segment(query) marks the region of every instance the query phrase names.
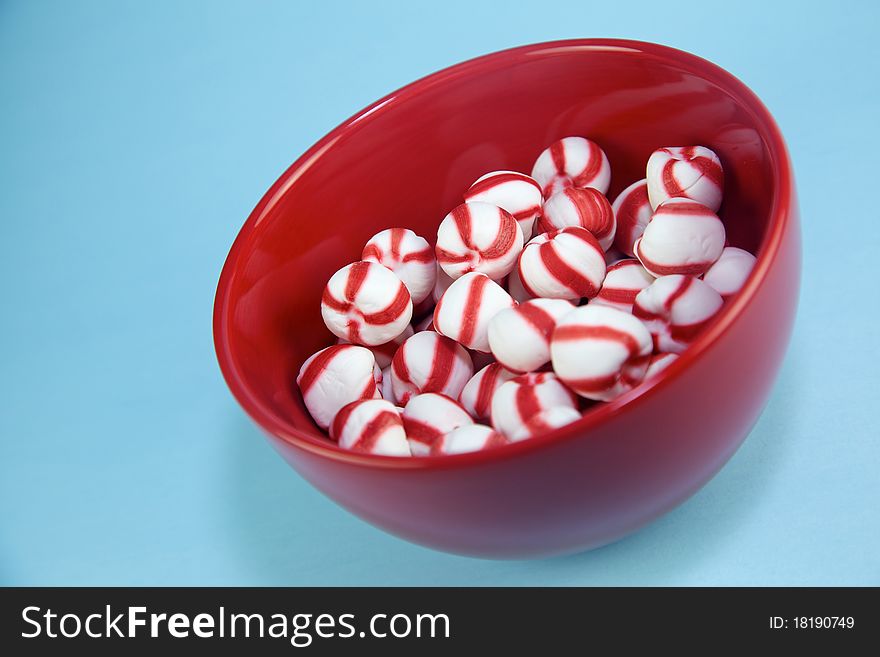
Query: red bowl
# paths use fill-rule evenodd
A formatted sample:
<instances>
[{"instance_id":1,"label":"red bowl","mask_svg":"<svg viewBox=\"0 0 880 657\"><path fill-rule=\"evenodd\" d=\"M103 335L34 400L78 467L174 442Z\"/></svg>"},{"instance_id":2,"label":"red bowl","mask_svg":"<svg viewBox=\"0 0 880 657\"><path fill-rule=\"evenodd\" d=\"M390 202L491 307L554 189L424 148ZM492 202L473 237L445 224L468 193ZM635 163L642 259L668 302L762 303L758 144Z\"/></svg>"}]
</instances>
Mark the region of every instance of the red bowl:
<instances>
[{"instance_id":1,"label":"red bowl","mask_svg":"<svg viewBox=\"0 0 880 657\"><path fill-rule=\"evenodd\" d=\"M371 523L408 540L451 552L498 558L538 557L584 550L616 540L676 506L706 483L739 447L766 403L790 336L797 303L800 267L800 243L795 190L789 157L777 125L759 99L731 74L698 57L659 45L623 40L585 39L531 45L484 56L430 75L369 106L325 136L283 174L252 212L233 245L219 280L214 313L214 336L220 367L233 394L295 470L335 501ZM323 284L336 269L359 258L363 244L375 231L403 225L431 238L445 213L460 202L462 193L480 174L497 169L529 170L539 151L566 135L587 135L603 146L612 164L611 197L644 174L645 161L655 147L703 143L719 153L725 169L725 200L721 212L731 243L758 253L756 268L745 286L686 353L658 377L620 399L591 409L580 421L549 434L492 451L453 456L400 459L351 453L338 448L318 431L306 412L293 380L303 359L332 341L318 310Z\"/></svg>"}]
</instances>

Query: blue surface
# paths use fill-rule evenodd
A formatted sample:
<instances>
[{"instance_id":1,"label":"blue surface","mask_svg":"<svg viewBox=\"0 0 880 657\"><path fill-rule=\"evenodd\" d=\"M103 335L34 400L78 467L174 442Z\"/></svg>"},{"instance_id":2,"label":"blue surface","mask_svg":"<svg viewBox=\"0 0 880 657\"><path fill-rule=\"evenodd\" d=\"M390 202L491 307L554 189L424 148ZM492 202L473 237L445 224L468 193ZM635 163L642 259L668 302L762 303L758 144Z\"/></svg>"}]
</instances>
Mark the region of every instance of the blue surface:
<instances>
[{"instance_id":1,"label":"blue surface","mask_svg":"<svg viewBox=\"0 0 880 657\"><path fill-rule=\"evenodd\" d=\"M876 257L880 238L877 213L879 5L867 2L836 10L832 3L624 3L554 1L551 10L531 4L387 3L366 10L355 3L3 2L0 6L0 154L2 406L0 416L0 583L20 584L880 584L880 427L878 421L878 329ZM698 53L737 74L764 99L785 132L796 165L804 222L804 273L801 306L794 339L771 402L751 436L727 467L693 499L643 531L615 545L583 555L537 562L490 562L444 555L397 540L348 515L296 476L271 449L229 395L215 362L210 325L214 287L227 250L248 212L283 169L325 132L370 101L422 75L478 54L523 43L579 36L617 36L657 41Z\"/></svg>"}]
</instances>

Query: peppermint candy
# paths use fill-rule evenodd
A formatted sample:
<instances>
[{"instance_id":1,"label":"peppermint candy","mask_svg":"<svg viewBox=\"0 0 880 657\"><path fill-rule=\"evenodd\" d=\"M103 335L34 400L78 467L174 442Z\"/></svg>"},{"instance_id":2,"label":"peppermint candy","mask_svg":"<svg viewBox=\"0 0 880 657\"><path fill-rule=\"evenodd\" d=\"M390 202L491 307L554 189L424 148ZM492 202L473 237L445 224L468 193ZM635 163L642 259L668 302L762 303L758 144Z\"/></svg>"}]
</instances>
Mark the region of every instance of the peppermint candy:
<instances>
[{"instance_id":1,"label":"peppermint candy","mask_svg":"<svg viewBox=\"0 0 880 657\"><path fill-rule=\"evenodd\" d=\"M393 404L384 399L355 401L342 408L336 416L330 428L330 436L338 442L339 446L352 451L379 455L396 456L410 456L411 453L400 414Z\"/></svg>"},{"instance_id":2,"label":"peppermint candy","mask_svg":"<svg viewBox=\"0 0 880 657\"><path fill-rule=\"evenodd\" d=\"M572 136L558 140L540 154L533 167L531 175L541 187L544 193L544 197L548 198L557 192L570 187L582 188L591 187L604 194L609 190L611 172L607 156L597 144L585 138Z\"/></svg>"},{"instance_id":3,"label":"peppermint candy","mask_svg":"<svg viewBox=\"0 0 880 657\"><path fill-rule=\"evenodd\" d=\"M456 399L473 373L473 367L471 359L466 350L454 341L433 331L422 331L413 335L402 344L392 360L391 369L392 390L398 403L405 405L415 395L430 392L440 393Z\"/></svg>"},{"instance_id":4,"label":"peppermint candy","mask_svg":"<svg viewBox=\"0 0 880 657\"><path fill-rule=\"evenodd\" d=\"M734 247L725 247L719 258L706 272L703 276L703 281L712 287L725 299L733 295L741 289L752 270L756 261L755 256L745 250Z\"/></svg>"},{"instance_id":5,"label":"peppermint candy","mask_svg":"<svg viewBox=\"0 0 880 657\"><path fill-rule=\"evenodd\" d=\"M536 370L550 361L550 337L558 321L575 307L571 302L561 299L534 299L497 313L488 325L488 342L493 355L502 366L511 371L522 373Z\"/></svg>"},{"instance_id":6,"label":"peppermint candy","mask_svg":"<svg viewBox=\"0 0 880 657\"><path fill-rule=\"evenodd\" d=\"M691 276L677 275L659 277L653 283L638 294L633 306L633 314L644 322L652 334L655 348L659 352L681 353L691 343L723 305L723 300L719 294L705 282Z\"/></svg>"},{"instance_id":7,"label":"peppermint candy","mask_svg":"<svg viewBox=\"0 0 880 657\"><path fill-rule=\"evenodd\" d=\"M555 374L548 372L539 372L521 375L501 385L494 394L491 407L492 426L508 438L517 435L530 420L541 412L557 407L565 407L576 410L577 404L575 396L561 381Z\"/></svg>"},{"instance_id":8,"label":"peppermint candy","mask_svg":"<svg viewBox=\"0 0 880 657\"><path fill-rule=\"evenodd\" d=\"M403 228L391 228L382 231L373 236L364 247L361 257L363 261L375 262L388 268L403 282L410 294L413 304L419 304L430 296L436 281L436 262L433 251L427 241L411 230Z\"/></svg>"},{"instance_id":9,"label":"peppermint candy","mask_svg":"<svg viewBox=\"0 0 880 657\"><path fill-rule=\"evenodd\" d=\"M523 246L523 234L513 216L505 210L487 203L471 202L459 205L442 220L437 234L436 255L438 263L445 273L455 280L468 272L481 272L495 280L501 279L511 271Z\"/></svg>"},{"instance_id":10,"label":"peppermint candy","mask_svg":"<svg viewBox=\"0 0 880 657\"><path fill-rule=\"evenodd\" d=\"M455 340L464 346L485 353L491 352L488 341L488 325L492 318L500 311L514 306L515 302L503 288L484 274L473 272L465 275L455 281L447 290L436 306L433 320L435 328L439 333Z\"/></svg>"},{"instance_id":11,"label":"peppermint candy","mask_svg":"<svg viewBox=\"0 0 880 657\"><path fill-rule=\"evenodd\" d=\"M583 189L571 187L554 194L544 203L539 225L540 232L550 232L570 226L578 226L587 230L597 239L603 251L607 251L614 241L616 225L614 212L611 205L602 193L592 188Z\"/></svg>"},{"instance_id":12,"label":"peppermint candy","mask_svg":"<svg viewBox=\"0 0 880 657\"><path fill-rule=\"evenodd\" d=\"M469 424L456 429L434 442L431 448L431 455L458 454L473 452L492 448L507 444L509 441L501 434L490 427L478 424Z\"/></svg>"},{"instance_id":13,"label":"peppermint candy","mask_svg":"<svg viewBox=\"0 0 880 657\"><path fill-rule=\"evenodd\" d=\"M424 456L429 454L433 445L445 435L462 426L473 424L473 420L466 410L456 401L440 393L424 393L412 397L407 403L403 412L403 421L412 454L416 456Z\"/></svg>"},{"instance_id":14,"label":"peppermint candy","mask_svg":"<svg viewBox=\"0 0 880 657\"><path fill-rule=\"evenodd\" d=\"M665 201L671 198L689 198L702 204L716 213L721 205L723 190L723 172L720 160L712 150L704 146L662 147L651 154L646 167L648 194L651 205L655 209Z\"/></svg>"},{"instance_id":15,"label":"peppermint candy","mask_svg":"<svg viewBox=\"0 0 880 657\"><path fill-rule=\"evenodd\" d=\"M591 302L592 304L608 306L627 312L632 312L632 307L638 293L656 280L636 259L626 259L617 262L607 268L605 278L600 292Z\"/></svg>"},{"instance_id":16,"label":"peppermint candy","mask_svg":"<svg viewBox=\"0 0 880 657\"><path fill-rule=\"evenodd\" d=\"M560 230L539 235L528 243L521 254L518 273L525 291L533 297L557 298L575 300L597 296L604 280L606 268L603 251L596 238L582 227L568 227Z\"/></svg>"},{"instance_id":17,"label":"peppermint candy","mask_svg":"<svg viewBox=\"0 0 880 657\"><path fill-rule=\"evenodd\" d=\"M381 397L382 374L375 361L373 354L366 348L353 345L335 345L319 351L308 358L301 367L296 381L301 392L304 403L311 416L322 429L327 429L341 408L351 402L366 399L376 399Z\"/></svg>"},{"instance_id":18,"label":"peppermint candy","mask_svg":"<svg viewBox=\"0 0 880 657\"><path fill-rule=\"evenodd\" d=\"M465 201L469 203L478 202L486 203L500 207L510 213L517 222L523 234L523 240L526 241L531 238L535 221L541 212L543 199L541 187L533 178L518 172L502 170L488 173L478 179L464 194Z\"/></svg>"},{"instance_id":19,"label":"peppermint candy","mask_svg":"<svg viewBox=\"0 0 880 657\"><path fill-rule=\"evenodd\" d=\"M506 369L498 363L492 363L478 371L465 385L459 397L459 401L471 416L481 422L486 422L490 420L492 400L497 389L504 383L519 375Z\"/></svg>"},{"instance_id":20,"label":"peppermint candy","mask_svg":"<svg viewBox=\"0 0 880 657\"><path fill-rule=\"evenodd\" d=\"M632 184L623 190L617 197L612 205L616 229L614 241L614 247L619 251L629 257L634 257L634 245L637 239L641 237L653 214L653 209L648 198L647 180L643 179Z\"/></svg>"},{"instance_id":21,"label":"peppermint candy","mask_svg":"<svg viewBox=\"0 0 880 657\"><path fill-rule=\"evenodd\" d=\"M610 401L635 387L644 377L653 348L652 337L645 325L633 315L613 308L590 304L577 308L568 314L558 323L551 340L551 356L554 370L562 381L579 395L588 399L603 401Z\"/></svg>"},{"instance_id":22,"label":"peppermint candy","mask_svg":"<svg viewBox=\"0 0 880 657\"><path fill-rule=\"evenodd\" d=\"M352 343L367 346L381 345L393 340L405 330L412 316L412 302L408 290L399 278L387 268L376 263L360 261L342 268L331 277L324 290L321 301L321 314L328 329L335 335Z\"/></svg>"},{"instance_id":23,"label":"peppermint candy","mask_svg":"<svg viewBox=\"0 0 880 657\"><path fill-rule=\"evenodd\" d=\"M674 274L703 275L720 256L724 248L726 237L724 225L713 211L696 201L679 197L662 202L657 208L642 235L635 243L634 250L637 257L648 271L656 277Z\"/></svg>"}]
</instances>

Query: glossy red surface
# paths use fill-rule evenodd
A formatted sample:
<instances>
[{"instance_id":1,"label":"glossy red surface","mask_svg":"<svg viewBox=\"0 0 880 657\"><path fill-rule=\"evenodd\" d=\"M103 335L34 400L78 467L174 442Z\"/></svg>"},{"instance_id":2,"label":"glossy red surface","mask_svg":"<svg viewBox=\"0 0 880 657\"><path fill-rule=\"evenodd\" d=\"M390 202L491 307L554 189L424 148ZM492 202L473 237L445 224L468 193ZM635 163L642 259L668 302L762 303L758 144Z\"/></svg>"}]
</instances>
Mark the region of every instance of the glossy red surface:
<instances>
[{"instance_id":1,"label":"glossy red surface","mask_svg":"<svg viewBox=\"0 0 880 657\"><path fill-rule=\"evenodd\" d=\"M276 182L249 217L234 244L221 275L215 304L214 335L220 365L232 392L286 460L310 482L347 509L391 533L442 550L499 558L534 557L577 551L605 544L637 529L692 495L722 467L749 433L768 398L790 336L798 297L800 249L796 201L789 157L776 124L759 100L733 76L698 57L657 45L621 40L577 40L534 45L488 55L433 74L392 94L354 116L317 143ZM744 289L686 353L650 383L612 403L594 406L579 422L543 436L485 453L402 459L355 454L338 449L318 432L302 405L293 380L302 360L332 340L319 317L320 292L333 271L356 259L369 236L388 226L407 226L428 237L474 179L496 168L529 171L535 157L551 142L566 135L587 135L605 148L612 165L611 197L640 177L649 153L659 146L705 144L719 153L725 168L725 200L721 210L731 244L758 252L758 263Z\"/></svg>"}]
</instances>

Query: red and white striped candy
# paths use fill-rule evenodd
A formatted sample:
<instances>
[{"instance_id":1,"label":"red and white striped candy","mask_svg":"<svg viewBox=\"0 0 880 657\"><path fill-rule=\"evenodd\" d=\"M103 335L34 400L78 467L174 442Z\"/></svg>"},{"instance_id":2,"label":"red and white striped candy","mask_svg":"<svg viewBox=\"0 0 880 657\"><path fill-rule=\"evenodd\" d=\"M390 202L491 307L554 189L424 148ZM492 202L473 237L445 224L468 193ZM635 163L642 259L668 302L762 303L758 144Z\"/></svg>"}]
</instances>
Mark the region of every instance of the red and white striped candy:
<instances>
[{"instance_id":1,"label":"red and white striped candy","mask_svg":"<svg viewBox=\"0 0 880 657\"><path fill-rule=\"evenodd\" d=\"M501 385L494 395L491 406L491 417L494 428L510 438L522 430L525 424L535 416L543 411L557 407L577 408L577 402L574 395L560 380L555 374L548 372L540 372L521 375Z\"/></svg>"},{"instance_id":2,"label":"red and white striped candy","mask_svg":"<svg viewBox=\"0 0 880 657\"><path fill-rule=\"evenodd\" d=\"M404 331L412 316L412 301L407 288L395 274L385 267L376 263L360 261L342 268L331 277L324 290L321 302L321 313L326 325L332 333L353 343L368 346L380 345L391 341Z\"/></svg>"},{"instance_id":3,"label":"red and white striped candy","mask_svg":"<svg viewBox=\"0 0 880 657\"><path fill-rule=\"evenodd\" d=\"M414 395L430 392L441 393L453 398L457 398L464 386L473 374L473 366L470 357L465 349L454 341L433 331L424 331L415 334L405 341L394 356L391 367L392 388L398 404L406 405Z\"/></svg>"},{"instance_id":4,"label":"red and white striped candy","mask_svg":"<svg viewBox=\"0 0 880 657\"><path fill-rule=\"evenodd\" d=\"M533 167L531 175L541 187L546 198L557 192L569 187L585 188L589 187L594 188L603 194L607 192L610 183L611 173L608 158L599 146L590 140L580 137L566 137L555 142L540 154Z\"/></svg>"},{"instance_id":5,"label":"red and white striped candy","mask_svg":"<svg viewBox=\"0 0 880 657\"><path fill-rule=\"evenodd\" d=\"M625 312L632 312L632 306L637 295L640 291L652 283L656 279L635 259L624 259L608 267L602 287L598 294L590 303L612 307Z\"/></svg>"},{"instance_id":6,"label":"red and white striped candy","mask_svg":"<svg viewBox=\"0 0 880 657\"><path fill-rule=\"evenodd\" d=\"M354 451L378 455L397 456L411 456L410 446L407 441L402 419L398 411L392 403L385 400L380 399L353 402L342 408L336 416L330 428L330 436L336 440L341 447Z\"/></svg>"},{"instance_id":7,"label":"red and white striped candy","mask_svg":"<svg viewBox=\"0 0 880 657\"><path fill-rule=\"evenodd\" d=\"M637 295L633 308L633 314L644 322L653 336L655 351L681 353L696 337L706 324L724 304L721 296L705 282L691 276L677 275L659 277Z\"/></svg>"},{"instance_id":8,"label":"red and white striped candy","mask_svg":"<svg viewBox=\"0 0 880 657\"><path fill-rule=\"evenodd\" d=\"M653 213L653 209L648 198L647 179L642 179L625 188L617 197L612 205L616 226L614 245L619 251L630 257L634 257L634 243L641 236L649 222Z\"/></svg>"},{"instance_id":9,"label":"red and white striped candy","mask_svg":"<svg viewBox=\"0 0 880 657\"><path fill-rule=\"evenodd\" d=\"M541 412L532 418L510 437L513 442L530 438L547 433L555 429L570 424L582 418L581 414L578 410L563 406L559 407L554 407Z\"/></svg>"},{"instance_id":10,"label":"red and white striped candy","mask_svg":"<svg viewBox=\"0 0 880 657\"><path fill-rule=\"evenodd\" d=\"M506 279L506 289L511 296L516 302L521 303L530 299L533 298L525 289L519 275L519 269L518 264L511 271Z\"/></svg>"},{"instance_id":11,"label":"red and white striped candy","mask_svg":"<svg viewBox=\"0 0 880 657\"><path fill-rule=\"evenodd\" d=\"M425 300L431 293L436 281L436 263L433 251L427 241L411 230L403 228L390 228L376 234L366 243L361 256L362 260L375 262L389 268L404 284L410 293L413 304L418 304Z\"/></svg>"},{"instance_id":12,"label":"red and white striped candy","mask_svg":"<svg viewBox=\"0 0 880 657\"><path fill-rule=\"evenodd\" d=\"M614 241L616 224L612 207L603 194L592 188L568 188L552 195L544 204L541 218L539 220L539 231L550 232L570 226L579 226L586 229L597 239L603 251L607 251Z\"/></svg>"},{"instance_id":13,"label":"red and white striped candy","mask_svg":"<svg viewBox=\"0 0 880 657\"><path fill-rule=\"evenodd\" d=\"M634 246L636 256L647 270L657 277L674 274L702 275L719 258L724 248L726 237L724 225L715 213L705 206L691 199L675 198L663 202L655 211L651 220Z\"/></svg>"},{"instance_id":14,"label":"red and white striped candy","mask_svg":"<svg viewBox=\"0 0 880 657\"><path fill-rule=\"evenodd\" d=\"M660 148L652 153L647 163L646 174L649 200L652 207L656 209L660 204L670 198L680 197L689 198L699 202L716 213L721 205L723 190L723 172L720 160L711 149L701 146Z\"/></svg>"},{"instance_id":15,"label":"red and white striped candy","mask_svg":"<svg viewBox=\"0 0 880 657\"><path fill-rule=\"evenodd\" d=\"M506 369L498 363L493 363L478 371L465 385L459 397L460 404L478 421L489 421L491 413L491 404L494 394L502 384L519 375Z\"/></svg>"},{"instance_id":16,"label":"red and white striped candy","mask_svg":"<svg viewBox=\"0 0 880 657\"><path fill-rule=\"evenodd\" d=\"M470 424L457 428L432 444L431 455L458 454L478 451L508 444L508 440L504 436L488 426L477 424Z\"/></svg>"},{"instance_id":17,"label":"red and white striped candy","mask_svg":"<svg viewBox=\"0 0 880 657\"><path fill-rule=\"evenodd\" d=\"M519 276L527 293L535 297L570 299L591 298L598 294L604 279L606 268L603 251L595 237L582 227L568 227L558 231L541 234L531 240L523 250L519 262Z\"/></svg>"},{"instance_id":18,"label":"red and white striped candy","mask_svg":"<svg viewBox=\"0 0 880 657\"><path fill-rule=\"evenodd\" d=\"M644 379L646 380L664 370L678 358L678 355L674 353L660 353L652 356L649 363Z\"/></svg>"},{"instance_id":19,"label":"red and white striped candy","mask_svg":"<svg viewBox=\"0 0 880 657\"><path fill-rule=\"evenodd\" d=\"M551 340L551 355L554 370L562 381L584 398L602 401L612 400L636 386L643 379L652 351L652 340L650 332L640 320L628 313L613 308L591 304L574 309L559 322Z\"/></svg>"},{"instance_id":20,"label":"red and white striped candy","mask_svg":"<svg viewBox=\"0 0 880 657\"><path fill-rule=\"evenodd\" d=\"M757 259L751 253L736 247L725 247L719 258L708 270L703 276L703 280L719 293L724 298L730 297L741 289L752 270Z\"/></svg>"},{"instance_id":21,"label":"red and white striped candy","mask_svg":"<svg viewBox=\"0 0 880 657\"><path fill-rule=\"evenodd\" d=\"M486 353L490 352L488 341L488 324L498 311L515 306L515 302L502 287L481 273L471 272L456 280L447 290L436 306L434 313L434 325L437 332L450 338L469 348Z\"/></svg>"},{"instance_id":22,"label":"red and white striped candy","mask_svg":"<svg viewBox=\"0 0 880 657\"><path fill-rule=\"evenodd\" d=\"M558 321L575 307L571 302L561 299L538 298L498 312L488 325L488 340L493 355L502 366L511 371L522 373L536 370L550 361L550 337Z\"/></svg>"},{"instance_id":23,"label":"red and white striped candy","mask_svg":"<svg viewBox=\"0 0 880 657\"><path fill-rule=\"evenodd\" d=\"M500 207L512 215L519 225L525 242L531 238L535 221L541 212L543 197L540 185L531 177L521 173L503 170L488 173L478 179L467 191L464 195L465 202L483 202Z\"/></svg>"},{"instance_id":24,"label":"red and white striped candy","mask_svg":"<svg viewBox=\"0 0 880 657\"><path fill-rule=\"evenodd\" d=\"M434 443L450 432L462 426L473 424L473 419L459 403L444 395L436 393L425 393L412 397L404 408L403 417L404 426L412 454L416 456L424 456L429 454Z\"/></svg>"},{"instance_id":25,"label":"red and white striped candy","mask_svg":"<svg viewBox=\"0 0 880 657\"><path fill-rule=\"evenodd\" d=\"M305 406L316 423L323 429L327 429L338 411L347 404L355 400L381 398L380 387L382 383L382 375L371 352L364 347L352 345L335 345L319 351L307 359L301 367L296 380L301 392Z\"/></svg>"},{"instance_id":26,"label":"red and white striped candy","mask_svg":"<svg viewBox=\"0 0 880 657\"><path fill-rule=\"evenodd\" d=\"M384 344L366 347L372 352L376 360L377 364L383 371L390 365L394 355L401 344L415 332L411 325L407 325L403 332L393 340ZM349 341L343 338L338 338L337 344L351 344Z\"/></svg>"},{"instance_id":27,"label":"red and white striped candy","mask_svg":"<svg viewBox=\"0 0 880 657\"><path fill-rule=\"evenodd\" d=\"M436 254L439 265L451 278L456 279L469 272L481 272L496 280L503 278L515 266L517 258L523 246L523 234L513 216L505 210L487 203L474 202L460 204L448 214L440 224L437 235Z\"/></svg>"}]
</instances>

